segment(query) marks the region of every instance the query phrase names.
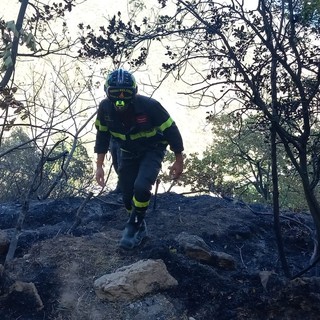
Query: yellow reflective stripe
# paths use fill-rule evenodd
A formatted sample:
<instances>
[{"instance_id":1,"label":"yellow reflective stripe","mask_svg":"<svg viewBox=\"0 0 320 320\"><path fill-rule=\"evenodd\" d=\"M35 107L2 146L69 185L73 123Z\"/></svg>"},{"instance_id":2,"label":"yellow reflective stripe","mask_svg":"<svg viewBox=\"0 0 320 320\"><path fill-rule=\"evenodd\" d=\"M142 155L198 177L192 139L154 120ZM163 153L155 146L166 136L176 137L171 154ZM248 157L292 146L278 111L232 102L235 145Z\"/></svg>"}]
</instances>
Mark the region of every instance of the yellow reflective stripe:
<instances>
[{"instance_id":1,"label":"yellow reflective stripe","mask_svg":"<svg viewBox=\"0 0 320 320\"><path fill-rule=\"evenodd\" d=\"M170 116L167 121L166 121L160 126L159 127L160 131L162 131L162 132L166 129L170 127L173 123L174 122L172 118Z\"/></svg>"},{"instance_id":2,"label":"yellow reflective stripe","mask_svg":"<svg viewBox=\"0 0 320 320\"><path fill-rule=\"evenodd\" d=\"M141 138L149 138L155 136L157 133L157 131L158 130L154 129L150 131L145 131L134 134L131 134L130 137L131 140L135 140Z\"/></svg>"},{"instance_id":3,"label":"yellow reflective stripe","mask_svg":"<svg viewBox=\"0 0 320 320\"><path fill-rule=\"evenodd\" d=\"M133 198L133 203L135 207L140 208L147 208L150 202L150 200L145 202L141 202L136 199L134 195Z\"/></svg>"},{"instance_id":4,"label":"yellow reflective stripe","mask_svg":"<svg viewBox=\"0 0 320 320\"><path fill-rule=\"evenodd\" d=\"M156 136L156 135L159 129L162 132L166 129L170 127L173 123L174 122L172 118L170 116L167 121L165 121L162 125L157 128L153 128L152 130L139 132L135 134L130 134L129 136L130 140L136 140L142 138L150 138ZM101 124L101 122L97 119L95 123L96 128L100 131L108 131L108 127ZM111 131L109 132L115 137L124 141L126 140L126 135L117 132Z\"/></svg>"},{"instance_id":5,"label":"yellow reflective stripe","mask_svg":"<svg viewBox=\"0 0 320 320\"><path fill-rule=\"evenodd\" d=\"M108 127L101 124L100 122L101 121L97 119L95 122L95 124L96 128L100 131L108 131Z\"/></svg>"},{"instance_id":6,"label":"yellow reflective stripe","mask_svg":"<svg viewBox=\"0 0 320 320\"><path fill-rule=\"evenodd\" d=\"M143 132L142 132L134 134L129 135L130 139L132 140L136 140L142 138L149 138L154 136L157 134L157 130L151 130L153 131ZM124 135L120 133L110 131L110 132L112 135L113 136L120 139L124 141L126 140L126 135ZM165 144L169 143L166 141L159 141L159 143Z\"/></svg>"},{"instance_id":7,"label":"yellow reflective stripe","mask_svg":"<svg viewBox=\"0 0 320 320\"><path fill-rule=\"evenodd\" d=\"M124 141L126 140L126 136L120 133L110 131L111 135L115 137L116 138L118 138Z\"/></svg>"}]
</instances>

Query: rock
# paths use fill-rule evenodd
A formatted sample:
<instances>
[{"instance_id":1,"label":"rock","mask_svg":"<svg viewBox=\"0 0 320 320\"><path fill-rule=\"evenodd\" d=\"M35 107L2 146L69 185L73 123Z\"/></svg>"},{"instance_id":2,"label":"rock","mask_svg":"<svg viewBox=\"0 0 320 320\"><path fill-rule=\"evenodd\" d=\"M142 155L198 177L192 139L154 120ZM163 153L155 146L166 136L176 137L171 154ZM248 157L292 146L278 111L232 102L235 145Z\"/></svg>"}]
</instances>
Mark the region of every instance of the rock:
<instances>
[{"instance_id":1,"label":"rock","mask_svg":"<svg viewBox=\"0 0 320 320\"><path fill-rule=\"evenodd\" d=\"M7 253L9 246L10 241L9 241L7 233L1 230L0 231L0 255L3 255Z\"/></svg>"},{"instance_id":2,"label":"rock","mask_svg":"<svg viewBox=\"0 0 320 320\"><path fill-rule=\"evenodd\" d=\"M171 288L178 285L178 283L168 272L166 266L162 260L153 260L149 259L139 261L131 265L120 268L113 273L105 275L95 280L94 285L95 292L100 299L111 301L128 300L133 300L152 292Z\"/></svg>"},{"instance_id":3,"label":"rock","mask_svg":"<svg viewBox=\"0 0 320 320\"><path fill-rule=\"evenodd\" d=\"M19 281L14 282L9 289L9 293L8 295L7 302L8 304L13 303L17 304L22 308L34 309L38 311L42 310L44 307L43 303L34 284L35 283L30 282L30 283Z\"/></svg>"},{"instance_id":4,"label":"rock","mask_svg":"<svg viewBox=\"0 0 320 320\"><path fill-rule=\"evenodd\" d=\"M189 257L200 262L217 267L229 270L233 270L236 266L236 262L234 258L230 255L226 253L213 251L205 242L201 237L189 234L185 232L181 232L175 239L179 244L182 248L185 254Z\"/></svg>"}]
</instances>

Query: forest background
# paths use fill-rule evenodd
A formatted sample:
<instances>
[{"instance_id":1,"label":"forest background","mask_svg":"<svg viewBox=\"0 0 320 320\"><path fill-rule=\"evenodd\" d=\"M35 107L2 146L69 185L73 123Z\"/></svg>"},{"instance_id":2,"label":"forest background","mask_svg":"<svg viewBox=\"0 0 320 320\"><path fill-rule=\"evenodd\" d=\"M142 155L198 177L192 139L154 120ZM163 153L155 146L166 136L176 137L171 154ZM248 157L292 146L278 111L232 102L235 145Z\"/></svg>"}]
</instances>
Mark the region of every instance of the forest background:
<instances>
[{"instance_id":1,"label":"forest background","mask_svg":"<svg viewBox=\"0 0 320 320\"><path fill-rule=\"evenodd\" d=\"M64 53L59 48L59 54L50 54L47 59L47 52L42 57L27 51L17 58L22 62L19 66L21 71L15 73L15 80L25 86L23 92L18 92L22 101L26 101L25 92L30 90L29 84L36 81L41 84L42 88L38 95L47 100L46 104L72 104L73 109L82 110L81 115L85 121L86 117L90 118L96 111L98 104L105 96L103 87L107 73L120 66L133 71L139 86L139 93L152 96L161 102L170 113L177 123L182 133L187 154L195 152L202 153L206 146L210 133L205 117L207 110L187 108L189 98L177 93L185 86L172 79L165 82L158 91L154 89L155 83L159 83L161 64L159 48L154 50L148 64L139 68L132 68L124 58L120 64L114 63L109 56L102 59L79 59L77 52L81 46L77 42L80 36L78 26L80 22L98 29L107 23L107 18L111 18L118 10L119 4L124 15L134 15L137 10L145 11L152 6L152 1L144 5L132 2L122 1L116 3L109 2L105 3L95 0L79 1L70 13L65 12L65 17L68 21L68 34L70 38L56 41L69 41L73 44L65 44ZM95 158L93 151L95 131L93 127L94 119L91 118L81 134L81 140L94 166ZM9 9L4 11L3 17L6 22L16 20L19 10L20 2L5 1L4 6ZM56 27L55 33L64 34L63 22L55 17L50 23ZM59 125L65 130L76 131L74 124L64 121L70 117L62 113L65 118ZM115 176L112 170L108 188L113 189L115 182ZM69 101L67 95L73 90L74 100ZM91 87L82 90L73 86L80 86L85 87L89 82ZM166 191L167 185L161 184L159 192ZM187 190L184 188L176 187L177 190ZM59 102L52 102L58 96ZM26 49L21 46L20 51ZM28 136L28 130L24 130ZM111 166L111 160L107 165ZM43 117L47 117L46 112Z\"/></svg>"},{"instance_id":2,"label":"forest background","mask_svg":"<svg viewBox=\"0 0 320 320\"><path fill-rule=\"evenodd\" d=\"M5 13L1 18L1 35L2 79L0 84L1 96L0 168L1 172L0 201L23 201L25 215L30 200L94 194L93 181L93 148L94 132L93 123L97 106L103 95L103 84L107 72L118 67L129 69L136 75L140 92L154 96L167 108L181 129L186 146L186 165L184 176L177 184L191 192L211 193L245 202L255 202L273 205L276 223L282 210L286 209L311 212L315 226L315 247L312 263L319 259L320 221L319 186L320 173L319 102L320 69L319 56L319 1L236 1L133 1L102 4L94 0L78 1L47 2L22 0L4 3ZM164 169L160 180L171 190L172 186ZM169 163L173 154L168 153Z\"/></svg>"}]
</instances>

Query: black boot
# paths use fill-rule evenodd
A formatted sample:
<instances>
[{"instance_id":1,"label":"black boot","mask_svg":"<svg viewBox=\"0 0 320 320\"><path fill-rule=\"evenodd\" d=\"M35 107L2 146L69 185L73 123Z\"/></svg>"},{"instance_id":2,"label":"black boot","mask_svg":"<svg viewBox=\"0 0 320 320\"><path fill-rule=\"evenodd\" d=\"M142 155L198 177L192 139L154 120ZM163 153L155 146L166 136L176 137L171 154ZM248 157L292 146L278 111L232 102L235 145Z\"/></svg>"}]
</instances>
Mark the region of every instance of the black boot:
<instances>
[{"instance_id":1,"label":"black boot","mask_svg":"<svg viewBox=\"0 0 320 320\"><path fill-rule=\"evenodd\" d=\"M147 237L148 234L147 227L145 220L146 219L143 219L138 230L135 234L135 246L139 246L144 238Z\"/></svg>"},{"instance_id":2,"label":"black boot","mask_svg":"<svg viewBox=\"0 0 320 320\"><path fill-rule=\"evenodd\" d=\"M124 249L129 250L133 249L135 247L140 245L143 239L147 234L146 224L144 220L144 217L145 213L143 212L138 212L135 210L133 210L126 225L123 235L120 241L119 246Z\"/></svg>"}]
</instances>

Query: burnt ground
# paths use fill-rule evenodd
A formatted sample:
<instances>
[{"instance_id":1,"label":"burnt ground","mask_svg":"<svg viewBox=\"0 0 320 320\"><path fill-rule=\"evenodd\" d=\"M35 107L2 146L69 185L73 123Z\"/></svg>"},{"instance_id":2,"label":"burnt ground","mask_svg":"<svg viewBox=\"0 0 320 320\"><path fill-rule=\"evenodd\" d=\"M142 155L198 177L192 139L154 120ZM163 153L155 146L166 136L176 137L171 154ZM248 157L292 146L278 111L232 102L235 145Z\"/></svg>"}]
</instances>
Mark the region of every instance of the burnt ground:
<instances>
[{"instance_id":1,"label":"burnt ground","mask_svg":"<svg viewBox=\"0 0 320 320\"><path fill-rule=\"evenodd\" d=\"M86 320L100 319L113 320L168 320L291 319L320 319L320 280L317 276L317 267L313 268L301 277L292 280L285 277L279 260L273 225L273 216L270 209L258 205L250 206L220 198L206 195L188 197L173 193L158 195L155 211L152 203L146 219L150 237L138 248L129 252L118 249L118 242L127 218L124 210L111 195L91 199L82 212L81 223L71 232L78 210L84 199L72 198L32 203L21 234L14 260L5 270L7 282L19 280L34 283L45 308L37 312L33 301L26 301L17 294L7 295L5 283L1 283L0 319L7 320L69 319ZM138 318L132 314L138 302L142 308L158 298L156 293L133 303L108 303L99 300L93 291L93 281L104 274L113 272L118 268L146 258L159 258L164 261L170 274L178 280L178 287L160 293L175 311L176 316ZM307 214L284 212L281 222L287 260L291 274L295 275L308 265L313 250L311 217ZM229 254L236 260L236 270L227 270L207 265L191 259L182 253L175 239L182 231L202 237L212 250ZM0 204L0 229L11 235L21 207L17 204ZM4 263L5 255L1 255L0 263Z\"/></svg>"}]
</instances>

